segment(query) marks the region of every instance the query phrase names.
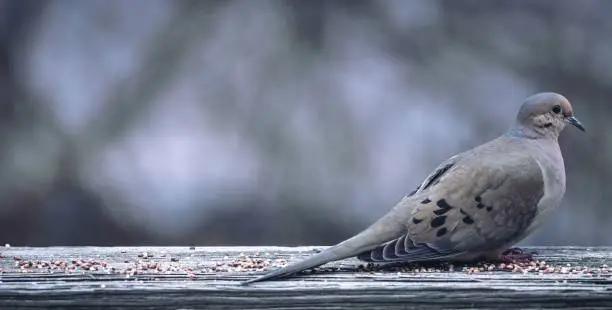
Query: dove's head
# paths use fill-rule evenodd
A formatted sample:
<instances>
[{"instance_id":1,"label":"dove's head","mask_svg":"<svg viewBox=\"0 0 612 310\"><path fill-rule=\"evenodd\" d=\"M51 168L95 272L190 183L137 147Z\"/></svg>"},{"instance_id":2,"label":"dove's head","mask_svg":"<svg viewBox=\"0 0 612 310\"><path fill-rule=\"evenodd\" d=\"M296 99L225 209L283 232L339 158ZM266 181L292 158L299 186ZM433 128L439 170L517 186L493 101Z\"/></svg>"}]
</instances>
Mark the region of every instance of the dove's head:
<instances>
[{"instance_id":1,"label":"dove's head","mask_svg":"<svg viewBox=\"0 0 612 310\"><path fill-rule=\"evenodd\" d=\"M510 131L511 134L533 138L548 138L557 139L560 133L568 123L583 131L585 130L583 126L574 115L570 102L563 96L556 93L547 92L545 93L539 93L529 97L525 100L520 109L517 118L516 123Z\"/></svg>"}]
</instances>

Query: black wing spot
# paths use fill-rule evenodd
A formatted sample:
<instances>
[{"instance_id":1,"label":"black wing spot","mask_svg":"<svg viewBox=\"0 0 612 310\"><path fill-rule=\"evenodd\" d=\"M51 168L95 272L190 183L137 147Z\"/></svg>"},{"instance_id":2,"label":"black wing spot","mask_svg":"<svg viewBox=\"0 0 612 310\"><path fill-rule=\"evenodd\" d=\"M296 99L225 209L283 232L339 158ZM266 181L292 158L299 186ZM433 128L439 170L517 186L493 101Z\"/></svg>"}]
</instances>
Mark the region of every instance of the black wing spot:
<instances>
[{"instance_id":1,"label":"black wing spot","mask_svg":"<svg viewBox=\"0 0 612 310\"><path fill-rule=\"evenodd\" d=\"M482 200L481 196L476 196L475 199L475 201L480 203Z\"/></svg>"},{"instance_id":2,"label":"black wing spot","mask_svg":"<svg viewBox=\"0 0 612 310\"><path fill-rule=\"evenodd\" d=\"M477 207L478 209L482 209L486 206L484 204L480 203L478 203Z\"/></svg>"},{"instance_id":3,"label":"black wing spot","mask_svg":"<svg viewBox=\"0 0 612 310\"><path fill-rule=\"evenodd\" d=\"M448 228L445 227L441 228L437 231L436 236L439 237L440 237L446 234L447 233L447 229Z\"/></svg>"},{"instance_id":4,"label":"black wing spot","mask_svg":"<svg viewBox=\"0 0 612 310\"><path fill-rule=\"evenodd\" d=\"M422 202L421 200L421 204L427 204L431 202L432 201L428 198L424 199Z\"/></svg>"},{"instance_id":5,"label":"black wing spot","mask_svg":"<svg viewBox=\"0 0 612 310\"><path fill-rule=\"evenodd\" d=\"M424 220L422 219L418 219L413 217L412 220L412 221L414 224L418 224Z\"/></svg>"},{"instance_id":6,"label":"black wing spot","mask_svg":"<svg viewBox=\"0 0 612 310\"><path fill-rule=\"evenodd\" d=\"M492 206L487 206L486 209L488 212L492 211L493 207L492 209Z\"/></svg>"},{"instance_id":7,"label":"black wing spot","mask_svg":"<svg viewBox=\"0 0 612 310\"><path fill-rule=\"evenodd\" d=\"M446 218L446 216L440 216L433 219L430 224L432 228L436 228L441 226L444 225Z\"/></svg>"},{"instance_id":8,"label":"black wing spot","mask_svg":"<svg viewBox=\"0 0 612 310\"><path fill-rule=\"evenodd\" d=\"M454 163L449 163L436 171L434 175L429 179L427 183L423 186L423 190L427 189L429 187L433 184L437 183L442 176L444 174L451 168L454 166Z\"/></svg>"},{"instance_id":9,"label":"black wing spot","mask_svg":"<svg viewBox=\"0 0 612 310\"><path fill-rule=\"evenodd\" d=\"M441 199L437 201L437 206L441 208L447 208L449 209L453 207L447 203L445 199Z\"/></svg>"},{"instance_id":10,"label":"black wing spot","mask_svg":"<svg viewBox=\"0 0 612 310\"><path fill-rule=\"evenodd\" d=\"M433 211L434 214L439 215L445 214L447 212L452 209L452 206L449 205L445 200L446 199L439 199L436 204L440 209Z\"/></svg>"},{"instance_id":11,"label":"black wing spot","mask_svg":"<svg viewBox=\"0 0 612 310\"><path fill-rule=\"evenodd\" d=\"M432 212L436 215L442 215L451 210L449 209L451 208L442 208L444 209L439 209Z\"/></svg>"},{"instance_id":12,"label":"black wing spot","mask_svg":"<svg viewBox=\"0 0 612 310\"><path fill-rule=\"evenodd\" d=\"M474 223L474 221L470 216L466 216L463 218L463 222L466 224L470 225Z\"/></svg>"}]
</instances>

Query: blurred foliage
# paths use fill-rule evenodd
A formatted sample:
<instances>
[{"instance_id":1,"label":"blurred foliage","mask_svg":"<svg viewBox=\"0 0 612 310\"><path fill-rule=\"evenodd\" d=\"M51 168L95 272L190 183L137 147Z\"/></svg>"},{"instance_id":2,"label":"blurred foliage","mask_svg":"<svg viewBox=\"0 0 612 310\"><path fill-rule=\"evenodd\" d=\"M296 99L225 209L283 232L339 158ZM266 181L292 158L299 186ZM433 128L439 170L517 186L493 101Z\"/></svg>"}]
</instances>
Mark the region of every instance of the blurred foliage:
<instances>
[{"instance_id":1,"label":"blurred foliage","mask_svg":"<svg viewBox=\"0 0 612 310\"><path fill-rule=\"evenodd\" d=\"M612 21L608 18L611 1L508 1L451 0L441 1L295 1L123 1L16 0L0 2L0 207L0 241L17 245L152 244L332 244L360 230L389 209L403 195L415 187L442 159L499 135L511 123L522 98L539 91L557 91L569 97L588 134L564 133L561 139L568 175L568 189L562 210L527 243L598 245L611 243L610 191L612 142L609 118L612 93Z\"/></svg>"}]
</instances>

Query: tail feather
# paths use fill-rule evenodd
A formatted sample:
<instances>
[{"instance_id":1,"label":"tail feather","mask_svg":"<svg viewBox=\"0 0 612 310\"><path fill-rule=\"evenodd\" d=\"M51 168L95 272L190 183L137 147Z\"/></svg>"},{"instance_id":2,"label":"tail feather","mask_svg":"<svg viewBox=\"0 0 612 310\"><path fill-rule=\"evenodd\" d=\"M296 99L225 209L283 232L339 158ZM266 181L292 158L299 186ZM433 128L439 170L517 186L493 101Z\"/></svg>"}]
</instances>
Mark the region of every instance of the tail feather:
<instances>
[{"instance_id":1,"label":"tail feather","mask_svg":"<svg viewBox=\"0 0 612 310\"><path fill-rule=\"evenodd\" d=\"M404 227L397 221L388 219L391 217L383 217L367 229L353 237L299 262L274 270L259 277L245 281L241 284L246 285L257 282L285 277L307 269L314 268L329 262L352 257L375 248L383 243L396 238L403 232Z\"/></svg>"},{"instance_id":2,"label":"tail feather","mask_svg":"<svg viewBox=\"0 0 612 310\"><path fill-rule=\"evenodd\" d=\"M328 262L342 259L347 258L354 255L339 255L333 252L339 246L335 246L312 256L307 258L303 261L277 269L256 278L248 280L241 284L246 285L256 282L285 277L301 271L320 266Z\"/></svg>"}]
</instances>

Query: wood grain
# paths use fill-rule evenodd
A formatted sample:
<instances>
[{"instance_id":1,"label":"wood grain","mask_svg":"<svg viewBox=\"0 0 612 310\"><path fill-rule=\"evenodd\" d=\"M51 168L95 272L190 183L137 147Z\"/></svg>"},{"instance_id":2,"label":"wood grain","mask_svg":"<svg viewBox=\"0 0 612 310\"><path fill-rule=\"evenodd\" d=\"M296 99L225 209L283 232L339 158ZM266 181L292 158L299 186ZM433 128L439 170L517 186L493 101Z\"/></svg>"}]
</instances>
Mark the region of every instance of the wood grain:
<instances>
[{"instance_id":1,"label":"wood grain","mask_svg":"<svg viewBox=\"0 0 612 310\"><path fill-rule=\"evenodd\" d=\"M0 309L32 307L49 308L120 308L190 309L195 308L218 309L369 309L376 307L385 309L424 308L554 308L566 307L591 309L612 307L612 267L609 273L606 265L612 266L612 248L544 247L527 249L538 253L537 258L556 268L556 273L495 271L466 272L459 265L453 272L434 268L403 272L387 268L365 271L359 267L362 263L354 259L328 264L313 274L302 274L286 279L241 286L240 282L250 278L256 269L268 263L280 265L286 261L295 261L315 252L316 247L145 247L81 247L19 248L0 248Z\"/></svg>"}]
</instances>

